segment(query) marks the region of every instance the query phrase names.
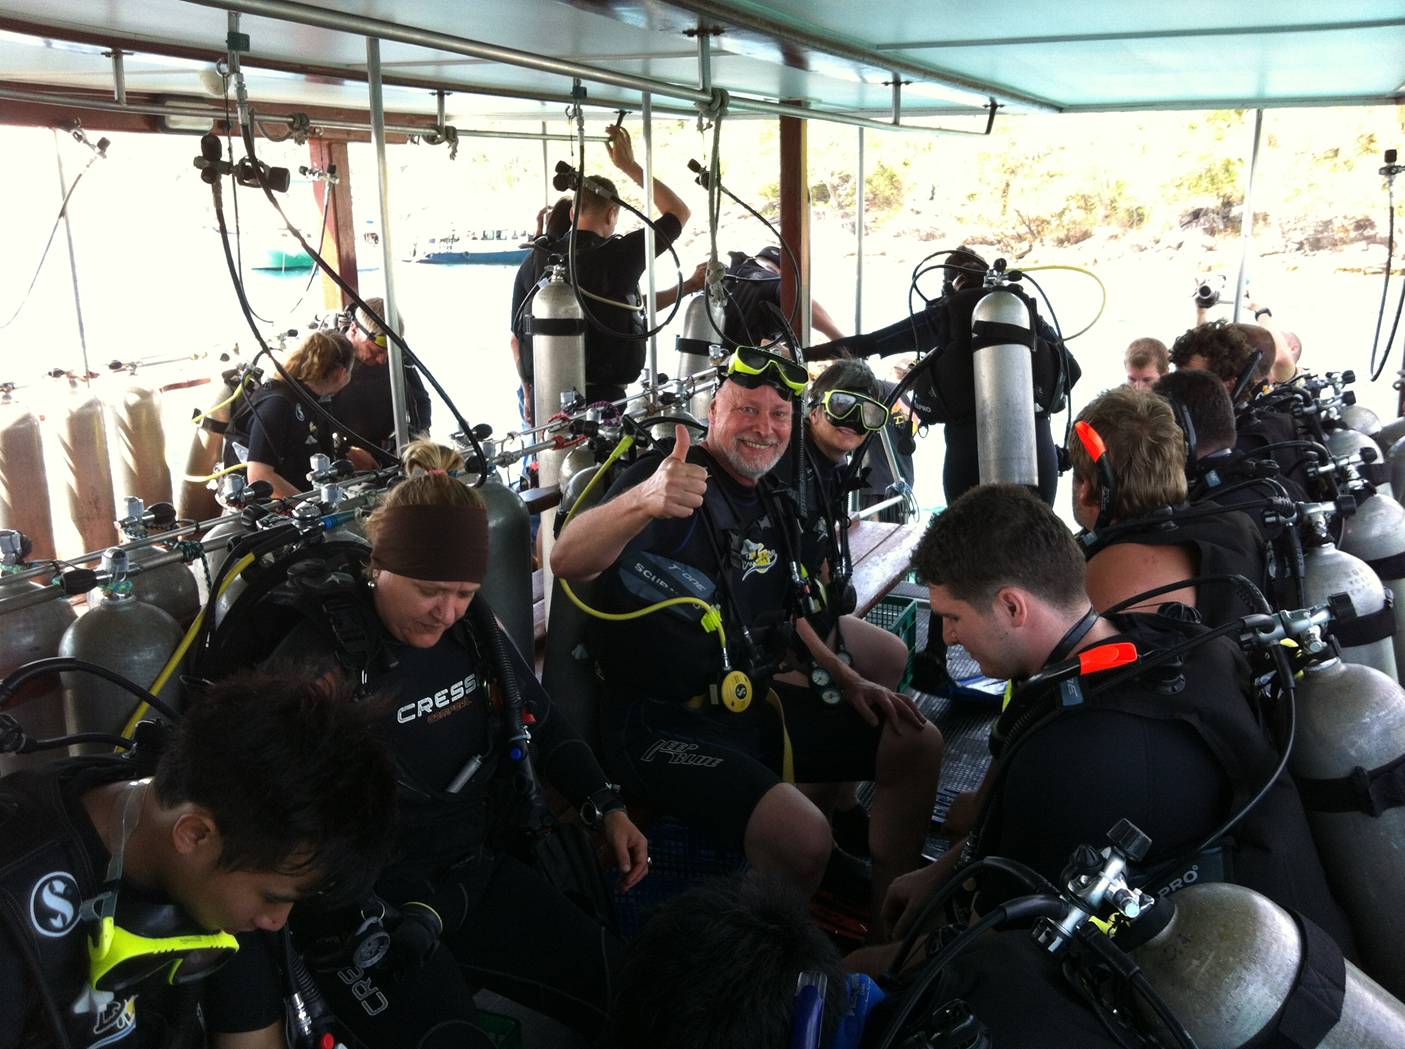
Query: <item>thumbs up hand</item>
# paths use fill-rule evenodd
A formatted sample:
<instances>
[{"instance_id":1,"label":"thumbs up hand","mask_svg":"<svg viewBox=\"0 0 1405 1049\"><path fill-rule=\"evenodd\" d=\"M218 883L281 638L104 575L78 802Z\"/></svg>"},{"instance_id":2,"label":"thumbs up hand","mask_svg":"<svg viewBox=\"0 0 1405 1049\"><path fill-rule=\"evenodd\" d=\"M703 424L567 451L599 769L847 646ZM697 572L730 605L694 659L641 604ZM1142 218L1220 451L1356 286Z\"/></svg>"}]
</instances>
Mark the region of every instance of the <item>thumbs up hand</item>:
<instances>
[{"instance_id":1,"label":"thumbs up hand","mask_svg":"<svg viewBox=\"0 0 1405 1049\"><path fill-rule=\"evenodd\" d=\"M641 503L651 518L687 518L702 504L708 478L707 470L702 466L688 462L687 457L691 444L690 434L686 425L678 424L675 429L675 444L673 450L660 464L656 471L640 488Z\"/></svg>"}]
</instances>

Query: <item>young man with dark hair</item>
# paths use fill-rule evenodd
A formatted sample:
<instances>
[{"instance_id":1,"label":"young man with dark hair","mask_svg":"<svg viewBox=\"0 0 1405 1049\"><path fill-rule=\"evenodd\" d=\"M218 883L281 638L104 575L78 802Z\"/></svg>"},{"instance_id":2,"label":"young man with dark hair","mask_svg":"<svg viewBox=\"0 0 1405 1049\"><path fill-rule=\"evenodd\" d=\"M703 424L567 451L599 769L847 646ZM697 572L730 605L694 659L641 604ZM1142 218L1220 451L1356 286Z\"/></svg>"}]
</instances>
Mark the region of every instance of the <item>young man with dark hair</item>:
<instances>
[{"instance_id":1,"label":"young man with dark hair","mask_svg":"<svg viewBox=\"0 0 1405 1049\"><path fill-rule=\"evenodd\" d=\"M0 1047L52 1044L96 1048L136 1034L131 1044L144 1044L138 1000L162 1002L161 985L202 975L234 949L231 934L280 930L295 902L314 895L354 899L368 887L386 854L394 802L393 771L360 706L318 682L249 674L226 680L193 704L174 727L153 769L147 756L80 758L13 774L0 782L0 988ZM186 935L193 940L153 945L131 940L125 933L158 939Z\"/></svg>"},{"instance_id":2,"label":"young man with dark hair","mask_svg":"<svg viewBox=\"0 0 1405 1049\"><path fill-rule=\"evenodd\" d=\"M790 1046L798 977L807 972L825 976L825 1035L831 1034L845 1005L847 976L837 950L810 918L803 898L784 882L754 874L706 881L659 907L633 942L618 978L612 1028L618 1049L779 1049Z\"/></svg>"},{"instance_id":3,"label":"young man with dark hair","mask_svg":"<svg viewBox=\"0 0 1405 1049\"><path fill-rule=\"evenodd\" d=\"M1088 600L1079 546L1050 509L1020 486L999 485L977 487L934 519L913 557L913 567L928 585L933 609L942 616L947 643L962 643L987 676L1011 679L1014 690L992 734L993 761L974 834L939 863L894 882L884 913L902 934L929 893L963 860L998 855L1022 861L1055 881L1078 844L1101 845L1115 822L1127 817L1152 839L1140 872L1176 873L1198 862L1200 879L1235 880L1305 914L1350 950L1350 932L1329 892L1294 785L1283 775L1222 845L1230 851L1229 874L1219 853L1191 851L1261 789L1277 769L1279 757L1254 715L1255 693L1246 659L1228 638L1205 638L1206 628L1180 618L1145 614L1098 615ZM1057 684L1021 686L1038 671L1100 644L1131 641L1141 657L1190 643L1172 669L1138 674L1116 671L1081 679L1075 704ZM1007 885L981 878L981 899L988 905L1014 894Z\"/></svg>"},{"instance_id":4,"label":"young man with dark hair","mask_svg":"<svg viewBox=\"0 0 1405 1049\"><path fill-rule=\"evenodd\" d=\"M1088 560L1088 592L1096 609L1106 609L1145 591L1200 576L1241 574L1261 588L1265 585L1266 561L1263 538L1246 515L1230 509L1208 516L1176 516L1187 508L1187 463L1185 438L1168 401L1150 392L1123 385L1103 393L1080 412L1078 420L1091 426L1105 446L1103 467L1110 468L1113 486L1108 492L1102 472L1080 440L1072 441L1068 452L1072 464L1074 516L1086 531L1083 539ZM1251 611L1228 582L1212 582L1163 592L1135 607L1153 609L1172 600L1198 609L1206 622L1214 626Z\"/></svg>"}]
</instances>

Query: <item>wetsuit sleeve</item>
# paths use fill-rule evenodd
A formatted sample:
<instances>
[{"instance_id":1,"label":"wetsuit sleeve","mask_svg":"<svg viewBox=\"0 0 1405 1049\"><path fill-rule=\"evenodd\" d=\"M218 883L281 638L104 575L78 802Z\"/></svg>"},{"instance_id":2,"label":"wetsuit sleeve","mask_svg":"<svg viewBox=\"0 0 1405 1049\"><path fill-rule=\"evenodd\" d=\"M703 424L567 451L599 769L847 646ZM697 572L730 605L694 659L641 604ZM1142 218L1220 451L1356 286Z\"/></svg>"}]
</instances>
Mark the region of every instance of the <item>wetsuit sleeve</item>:
<instances>
[{"instance_id":1,"label":"wetsuit sleeve","mask_svg":"<svg viewBox=\"0 0 1405 1049\"><path fill-rule=\"evenodd\" d=\"M282 1020L284 1015L279 966L275 962L273 937L263 932L238 935L240 949L231 960L205 981L201 991L201 1004L207 1031L212 1034L232 1034L261 1030Z\"/></svg>"},{"instance_id":2,"label":"wetsuit sleeve","mask_svg":"<svg viewBox=\"0 0 1405 1049\"><path fill-rule=\"evenodd\" d=\"M27 1015L34 1006L34 987L30 970L20 955L20 949L8 924L8 915L0 915L0 987L5 990L0 995L0 1049L11 1049L19 1045L24 1034Z\"/></svg>"},{"instance_id":3,"label":"wetsuit sleeve","mask_svg":"<svg viewBox=\"0 0 1405 1049\"><path fill-rule=\"evenodd\" d=\"M645 244L645 229L641 228L598 247L601 267L603 271L617 274L637 280L643 273L646 267ZM682 227L675 215L667 214L656 220L655 251L656 257L663 254L681 233Z\"/></svg>"},{"instance_id":4,"label":"wetsuit sleeve","mask_svg":"<svg viewBox=\"0 0 1405 1049\"><path fill-rule=\"evenodd\" d=\"M249 460L277 467L292 456L292 443L296 436L295 429L294 407L285 397L276 395L264 396L252 409L249 421Z\"/></svg>"},{"instance_id":5,"label":"wetsuit sleeve","mask_svg":"<svg viewBox=\"0 0 1405 1049\"><path fill-rule=\"evenodd\" d=\"M537 721L531 730L538 757L538 769L569 800L578 805L607 784L606 776L593 752L564 712L554 707L547 693L536 678L530 665L499 627L508 655L522 691L524 704Z\"/></svg>"}]
</instances>

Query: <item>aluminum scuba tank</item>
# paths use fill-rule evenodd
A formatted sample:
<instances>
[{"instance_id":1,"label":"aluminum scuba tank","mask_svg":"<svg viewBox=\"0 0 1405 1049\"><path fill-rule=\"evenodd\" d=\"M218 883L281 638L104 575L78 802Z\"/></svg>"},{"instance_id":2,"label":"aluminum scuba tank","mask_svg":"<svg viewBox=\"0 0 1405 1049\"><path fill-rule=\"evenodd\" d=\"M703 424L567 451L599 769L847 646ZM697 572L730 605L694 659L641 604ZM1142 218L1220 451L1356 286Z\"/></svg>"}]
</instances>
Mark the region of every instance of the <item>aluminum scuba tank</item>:
<instances>
[{"instance_id":1,"label":"aluminum scuba tank","mask_svg":"<svg viewBox=\"0 0 1405 1049\"><path fill-rule=\"evenodd\" d=\"M1376 412L1358 403L1344 407L1340 413L1340 420L1345 427L1374 439L1383 426L1380 419Z\"/></svg>"},{"instance_id":2,"label":"aluminum scuba tank","mask_svg":"<svg viewBox=\"0 0 1405 1049\"><path fill-rule=\"evenodd\" d=\"M548 282L537 292L532 305L533 330L532 339L534 378L534 417L539 426L576 400L576 395L583 397L586 389L585 340L586 321L562 265L550 267ZM555 509L542 512L539 529L543 582L550 602L550 554L554 541ZM559 484L565 451L547 450L540 453L538 459L539 485L549 487Z\"/></svg>"},{"instance_id":3,"label":"aluminum scuba tank","mask_svg":"<svg viewBox=\"0 0 1405 1049\"><path fill-rule=\"evenodd\" d=\"M1005 286L989 290L975 305L972 320L973 349L973 357L979 478L981 483L1012 483L1033 486L1038 485L1038 467L1036 453L1032 355L1029 346L1011 342L985 345L983 329L989 326L1024 330L1028 334L1031 322L1029 307L1023 298Z\"/></svg>"},{"instance_id":4,"label":"aluminum scuba tank","mask_svg":"<svg viewBox=\"0 0 1405 1049\"><path fill-rule=\"evenodd\" d=\"M159 393L153 388L137 385L128 388L114 406L114 424L119 443L118 472L114 478L118 490L138 496L148 505L172 501L172 483L170 471L166 461L165 440Z\"/></svg>"},{"instance_id":5,"label":"aluminum scuba tank","mask_svg":"<svg viewBox=\"0 0 1405 1049\"><path fill-rule=\"evenodd\" d=\"M6 398L0 400L0 527L23 533L29 540L31 558L39 560L53 559L56 552L40 416Z\"/></svg>"},{"instance_id":6,"label":"aluminum scuba tank","mask_svg":"<svg viewBox=\"0 0 1405 1049\"><path fill-rule=\"evenodd\" d=\"M675 339L678 352L677 376L683 380L710 369L726 353L722 335L725 319L725 301L710 287L706 287L703 291L693 296L685 307L682 333ZM712 389L693 394L689 401L688 410L699 419L706 419L713 394Z\"/></svg>"},{"instance_id":7,"label":"aluminum scuba tank","mask_svg":"<svg viewBox=\"0 0 1405 1049\"><path fill-rule=\"evenodd\" d=\"M568 514L575 508L599 469L598 465L594 464L574 473L563 488L560 509L561 513ZM591 494L588 502L579 506L577 512L581 513L599 503L605 492L604 481Z\"/></svg>"},{"instance_id":8,"label":"aluminum scuba tank","mask_svg":"<svg viewBox=\"0 0 1405 1049\"><path fill-rule=\"evenodd\" d=\"M198 612L201 604L198 585L189 565L183 562L175 562L139 571L135 568L171 552L173 547L163 544L154 544L127 550L134 596L167 612L181 625L188 625ZM148 508L140 497L128 496L125 500L126 515L114 523L128 540L141 540L147 538L153 514L162 522L157 524L158 531L175 523L175 513L169 502Z\"/></svg>"},{"instance_id":9,"label":"aluminum scuba tank","mask_svg":"<svg viewBox=\"0 0 1405 1049\"><path fill-rule=\"evenodd\" d=\"M215 495L203 481L193 481L188 478L204 478L215 472L222 460L224 433L232 416L232 400L244 374L241 367L224 372L212 387L210 407L200 413L203 417L196 427L188 449L185 467L185 478L181 484L177 503L180 516L185 519L206 520L219 514L219 505Z\"/></svg>"},{"instance_id":10,"label":"aluminum scuba tank","mask_svg":"<svg viewBox=\"0 0 1405 1049\"><path fill-rule=\"evenodd\" d=\"M1296 921L1282 908L1252 890L1229 883L1201 883L1159 900L1146 914L1164 922L1170 907L1169 921L1146 942L1130 950L1148 980L1201 1049L1237 1049L1258 1041L1275 1023L1296 986L1304 957L1303 936ZM1397 1049L1405 1044L1405 1006L1353 965L1345 960L1345 992L1340 1017L1321 1040L1313 1043L1321 1049Z\"/></svg>"},{"instance_id":11,"label":"aluminum scuba tank","mask_svg":"<svg viewBox=\"0 0 1405 1049\"><path fill-rule=\"evenodd\" d=\"M1392 492L1397 493L1396 497L1399 502L1405 494L1405 436L1393 443L1387 455L1387 466L1390 476Z\"/></svg>"},{"instance_id":12,"label":"aluminum scuba tank","mask_svg":"<svg viewBox=\"0 0 1405 1049\"><path fill-rule=\"evenodd\" d=\"M1364 770L1368 772L1405 758L1405 693L1397 683L1371 668L1333 659L1308 667L1298 689L1296 734L1290 769L1298 784L1317 846L1334 894L1349 916L1365 971L1396 997L1405 996L1405 917L1398 903L1405 894L1405 805L1372 814L1362 810L1338 811L1318 782L1340 781L1331 785L1345 789Z\"/></svg>"},{"instance_id":13,"label":"aluminum scuba tank","mask_svg":"<svg viewBox=\"0 0 1405 1049\"><path fill-rule=\"evenodd\" d=\"M481 590L519 651L530 660L534 649L534 604L532 580L532 558L533 548L530 513L518 494L502 482L494 471L477 490L486 503L490 555Z\"/></svg>"},{"instance_id":14,"label":"aluminum scuba tank","mask_svg":"<svg viewBox=\"0 0 1405 1049\"><path fill-rule=\"evenodd\" d=\"M1381 462L1378 448L1374 440L1352 429L1334 429L1327 434L1326 445L1333 456L1340 458L1362 453L1365 462L1357 468L1361 475L1376 485L1377 489L1393 497L1395 491L1390 479L1391 470L1388 464Z\"/></svg>"},{"instance_id":15,"label":"aluminum scuba tank","mask_svg":"<svg viewBox=\"0 0 1405 1049\"><path fill-rule=\"evenodd\" d=\"M1325 535L1325 529L1319 527L1314 529L1304 556L1305 565L1304 590L1306 602L1311 606L1331 603L1333 598L1349 598L1356 617L1379 615L1386 606L1386 588L1374 572L1360 559L1337 549ZM1342 657L1349 662L1371 666L1395 680L1396 676L1393 637L1378 636L1371 639L1342 644ZM1333 625L1333 632L1340 640L1345 630L1348 640L1353 640L1350 626L1338 620ZM1368 630L1368 634L1379 634L1380 630Z\"/></svg>"},{"instance_id":16,"label":"aluminum scuba tank","mask_svg":"<svg viewBox=\"0 0 1405 1049\"><path fill-rule=\"evenodd\" d=\"M65 482L72 526L68 536L56 535L56 544L60 552L70 554L111 546L116 537L113 521L116 516L106 421L106 409L101 399L87 391L77 389L75 385L60 440L69 471Z\"/></svg>"},{"instance_id":17,"label":"aluminum scuba tank","mask_svg":"<svg viewBox=\"0 0 1405 1049\"><path fill-rule=\"evenodd\" d=\"M1405 436L1405 416L1384 424L1376 432L1371 435L1383 452L1389 452L1393 447L1395 443Z\"/></svg>"},{"instance_id":18,"label":"aluminum scuba tank","mask_svg":"<svg viewBox=\"0 0 1405 1049\"><path fill-rule=\"evenodd\" d=\"M1346 519L1341 544L1342 551L1363 560L1392 592L1396 625L1393 646L1397 671L1405 665L1405 508L1382 491L1361 501L1352 515Z\"/></svg>"},{"instance_id":19,"label":"aluminum scuba tank","mask_svg":"<svg viewBox=\"0 0 1405 1049\"><path fill-rule=\"evenodd\" d=\"M61 595L0 615L0 679L27 662L57 655L61 638L76 617L70 603ZM64 717L60 684L57 677L46 677L23 688L7 712L16 719L28 735L41 738L64 734ZM28 567L25 561L26 538L16 530L0 530L0 601L46 587L49 581L42 579L6 579L5 571L20 571ZM31 755L0 754L0 776L63 754L61 750L37 752Z\"/></svg>"},{"instance_id":20,"label":"aluminum scuba tank","mask_svg":"<svg viewBox=\"0 0 1405 1049\"><path fill-rule=\"evenodd\" d=\"M571 449L563 460L559 484L561 496L557 514L568 514L585 485L594 474L596 465L595 455L588 444L581 444ZM582 482L577 480L583 473L587 479Z\"/></svg>"},{"instance_id":21,"label":"aluminum scuba tank","mask_svg":"<svg viewBox=\"0 0 1405 1049\"><path fill-rule=\"evenodd\" d=\"M183 629L168 613L136 597L127 575L127 552L113 547L103 553L102 570L107 578L99 590L89 594L89 609L64 632L58 654L99 664L149 689L182 639ZM138 701L130 692L91 674L67 671L62 674L65 718L68 732L98 732L119 734ZM161 692L161 698L179 709L181 690L179 673L172 675ZM93 748L74 747L75 753L88 752Z\"/></svg>"}]
</instances>

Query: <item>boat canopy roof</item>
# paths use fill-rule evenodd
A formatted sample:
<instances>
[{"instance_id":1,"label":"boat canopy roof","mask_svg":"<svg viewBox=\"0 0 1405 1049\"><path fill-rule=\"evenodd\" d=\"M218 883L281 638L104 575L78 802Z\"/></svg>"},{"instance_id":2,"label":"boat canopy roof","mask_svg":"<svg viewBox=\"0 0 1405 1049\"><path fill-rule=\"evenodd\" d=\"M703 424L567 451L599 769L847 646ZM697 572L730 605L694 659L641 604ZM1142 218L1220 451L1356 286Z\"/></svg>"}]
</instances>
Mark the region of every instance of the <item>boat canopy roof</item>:
<instances>
[{"instance_id":1,"label":"boat canopy roof","mask_svg":"<svg viewBox=\"0 0 1405 1049\"><path fill-rule=\"evenodd\" d=\"M455 124L559 116L578 78L591 105L637 111L647 90L658 114L690 113L716 100L715 87L731 93L731 114L794 112L859 124L933 126L983 134L993 105L1002 113L1400 103L1405 80L1405 14L1398 0L1341 0L1327 10L1316 0L1150 5L1113 0L1011 0L1002 4L917 3L889 0L650 0L644 3L604 0L333 0L305 3L288 0L5 0L0 18L0 92L42 89L113 96L114 77L140 95L217 101L221 86L213 64L224 52L231 10L251 45L242 62L251 98L264 105L366 111L367 36L379 39L386 111L435 120L442 88L446 121ZM115 73L112 52L125 52Z\"/></svg>"}]
</instances>

